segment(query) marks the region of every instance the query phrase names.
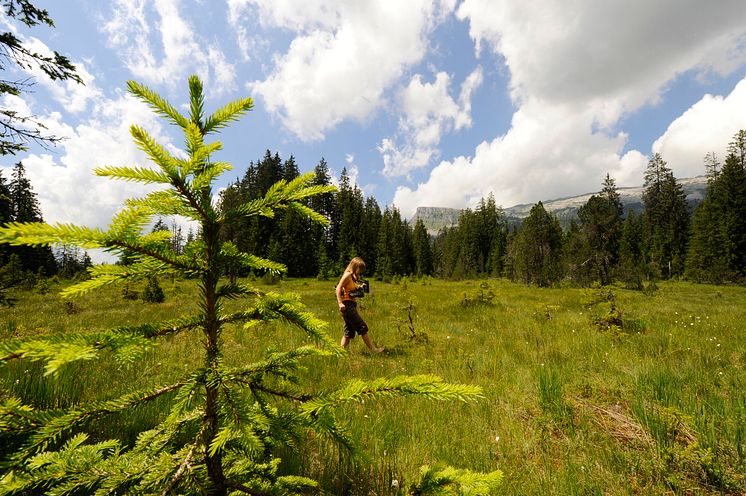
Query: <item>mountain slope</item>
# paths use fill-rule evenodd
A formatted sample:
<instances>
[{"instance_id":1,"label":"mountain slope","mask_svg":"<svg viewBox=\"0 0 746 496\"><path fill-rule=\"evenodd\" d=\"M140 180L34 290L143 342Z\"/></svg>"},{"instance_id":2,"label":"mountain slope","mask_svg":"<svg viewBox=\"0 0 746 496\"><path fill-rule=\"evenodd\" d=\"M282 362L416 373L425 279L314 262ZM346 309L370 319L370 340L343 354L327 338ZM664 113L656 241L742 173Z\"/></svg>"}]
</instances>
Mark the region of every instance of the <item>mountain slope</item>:
<instances>
[{"instance_id":1,"label":"mountain slope","mask_svg":"<svg viewBox=\"0 0 746 496\"><path fill-rule=\"evenodd\" d=\"M436 207L418 207L410 222L413 225L418 219L422 219L425 226L430 234L436 234L440 229L457 225L460 209ZM543 201L544 208L554 213L564 227L568 226L572 220L577 220L577 210L587 202L590 197L599 192L595 192L571 197ZM703 175L692 178L677 179L687 196L687 201L692 209L703 200L707 187L707 179ZM642 186L635 187L617 188L625 210L642 211L643 207L642 195L644 190ZM510 224L519 224L529 213L534 204L522 204L503 209Z\"/></svg>"}]
</instances>

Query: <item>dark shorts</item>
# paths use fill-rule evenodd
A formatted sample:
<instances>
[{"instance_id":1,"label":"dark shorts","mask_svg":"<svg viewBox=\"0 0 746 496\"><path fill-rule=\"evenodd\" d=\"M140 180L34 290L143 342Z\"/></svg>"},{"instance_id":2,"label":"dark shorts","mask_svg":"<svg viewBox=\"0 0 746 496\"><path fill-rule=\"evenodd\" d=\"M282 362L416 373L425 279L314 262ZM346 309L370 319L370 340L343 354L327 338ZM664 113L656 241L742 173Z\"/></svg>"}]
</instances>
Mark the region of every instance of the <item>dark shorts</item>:
<instances>
[{"instance_id":1,"label":"dark shorts","mask_svg":"<svg viewBox=\"0 0 746 496\"><path fill-rule=\"evenodd\" d=\"M356 302L350 301L344 301L345 309L343 313L344 325L344 336L351 339L355 337L356 334L363 335L368 334L368 329L367 325L358 312Z\"/></svg>"}]
</instances>

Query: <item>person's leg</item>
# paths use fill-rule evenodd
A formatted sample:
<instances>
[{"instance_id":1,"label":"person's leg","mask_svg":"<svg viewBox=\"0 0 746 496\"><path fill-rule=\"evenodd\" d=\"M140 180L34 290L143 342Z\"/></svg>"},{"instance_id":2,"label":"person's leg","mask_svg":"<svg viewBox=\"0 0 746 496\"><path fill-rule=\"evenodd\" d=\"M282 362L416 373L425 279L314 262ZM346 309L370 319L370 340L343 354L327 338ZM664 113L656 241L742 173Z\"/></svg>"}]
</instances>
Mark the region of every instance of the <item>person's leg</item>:
<instances>
[{"instance_id":1,"label":"person's leg","mask_svg":"<svg viewBox=\"0 0 746 496\"><path fill-rule=\"evenodd\" d=\"M342 314L344 324L343 337L341 338L340 345L342 348L347 349L349 344L355 335L355 331L354 322L351 321L351 317L355 306L345 303L345 310Z\"/></svg>"},{"instance_id":2,"label":"person's leg","mask_svg":"<svg viewBox=\"0 0 746 496\"><path fill-rule=\"evenodd\" d=\"M361 337L364 342L369 350L373 351L371 352L380 353L386 350L382 347L379 348L375 346L371 338L368 333L366 333L361 335Z\"/></svg>"}]
</instances>

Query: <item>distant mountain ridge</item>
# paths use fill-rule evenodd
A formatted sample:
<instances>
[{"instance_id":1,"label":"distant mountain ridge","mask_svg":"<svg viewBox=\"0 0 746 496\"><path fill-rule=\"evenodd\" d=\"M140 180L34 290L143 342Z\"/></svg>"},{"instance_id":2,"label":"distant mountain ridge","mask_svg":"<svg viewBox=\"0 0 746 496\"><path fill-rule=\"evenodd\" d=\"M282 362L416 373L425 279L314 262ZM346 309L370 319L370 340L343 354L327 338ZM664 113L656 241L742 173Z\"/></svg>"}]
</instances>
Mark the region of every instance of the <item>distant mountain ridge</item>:
<instances>
[{"instance_id":1,"label":"distant mountain ridge","mask_svg":"<svg viewBox=\"0 0 746 496\"><path fill-rule=\"evenodd\" d=\"M421 218L429 234L435 234L443 228L456 226L462 209L439 207L418 207L410 222L413 226ZM542 201L545 209L554 213L558 218L563 227L567 227L572 220L578 220L577 212L580 207L585 204L592 195L597 195L599 191L571 197ZM691 178L676 179L686 194L689 205L692 209L703 200L707 190L707 179L704 175ZM642 195L644 190L644 186L617 188L625 211L629 210L642 211L643 207ZM510 224L518 224L527 216L535 203L521 204L503 209Z\"/></svg>"}]
</instances>

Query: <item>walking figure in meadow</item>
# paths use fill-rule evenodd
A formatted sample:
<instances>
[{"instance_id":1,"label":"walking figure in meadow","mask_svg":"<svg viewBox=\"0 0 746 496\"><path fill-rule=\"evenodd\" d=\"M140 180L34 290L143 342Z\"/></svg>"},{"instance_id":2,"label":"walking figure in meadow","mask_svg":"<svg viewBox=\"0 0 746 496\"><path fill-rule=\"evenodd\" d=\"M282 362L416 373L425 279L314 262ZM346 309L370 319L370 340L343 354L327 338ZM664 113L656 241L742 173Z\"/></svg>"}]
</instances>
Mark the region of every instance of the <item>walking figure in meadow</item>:
<instances>
[{"instance_id":1,"label":"walking figure in meadow","mask_svg":"<svg viewBox=\"0 0 746 496\"><path fill-rule=\"evenodd\" d=\"M359 257L354 257L347 266L336 288L336 296L340 312L344 321L344 333L340 343L343 348L347 348L351 341L358 333L370 351L377 353L383 352L384 348L375 346L368 332L368 326L360 315L357 309L356 296L363 296L363 287L368 284L360 279L366 267L365 262Z\"/></svg>"}]
</instances>

